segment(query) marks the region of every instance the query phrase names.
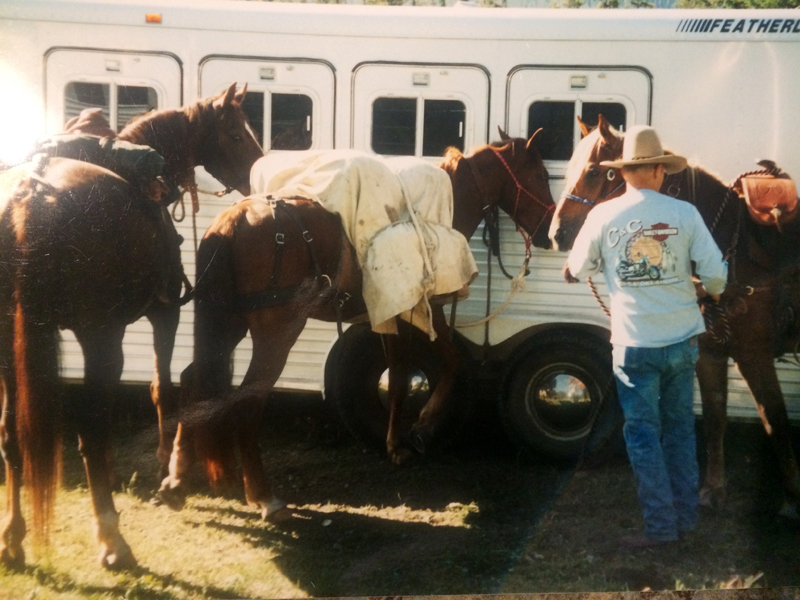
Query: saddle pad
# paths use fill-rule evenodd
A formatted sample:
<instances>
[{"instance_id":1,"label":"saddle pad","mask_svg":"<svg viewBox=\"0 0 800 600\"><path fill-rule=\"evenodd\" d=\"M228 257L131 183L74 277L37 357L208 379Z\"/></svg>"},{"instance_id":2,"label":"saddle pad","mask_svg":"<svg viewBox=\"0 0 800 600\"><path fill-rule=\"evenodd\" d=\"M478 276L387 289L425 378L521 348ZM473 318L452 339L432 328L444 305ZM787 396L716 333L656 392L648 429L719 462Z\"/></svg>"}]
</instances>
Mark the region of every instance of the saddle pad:
<instances>
[{"instance_id":1,"label":"saddle pad","mask_svg":"<svg viewBox=\"0 0 800 600\"><path fill-rule=\"evenodd\" d=\"M752 176L741 179L746 202L751 216L758 223L769 225L775 225L783 218L794 213L797 209L797 190L793 180L768 176Z\"/></svg>"}]
</instances>

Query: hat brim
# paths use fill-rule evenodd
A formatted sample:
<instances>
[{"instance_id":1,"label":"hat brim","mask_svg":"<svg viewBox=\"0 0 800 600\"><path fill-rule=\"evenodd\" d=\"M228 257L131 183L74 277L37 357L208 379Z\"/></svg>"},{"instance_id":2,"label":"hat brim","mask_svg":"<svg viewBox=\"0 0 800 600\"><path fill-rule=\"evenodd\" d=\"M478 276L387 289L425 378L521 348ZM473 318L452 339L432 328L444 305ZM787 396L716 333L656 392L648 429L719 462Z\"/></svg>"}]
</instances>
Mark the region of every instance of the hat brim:
<instances>
[{"instance_id":1,"label":"hat brim","mask_svg":"<svg viewBox=\"0 0 800 600\"><path fill-rule=\"evenodd\" d=\"M621 168L626 166L641 165L654 165L659 164L663 165L667 174L675 174L685 169L687 165L687 159L676 155L669 154L665 155L626 161L621 160L611 161L604 161L599 164L602 166L612 168Z\"/></svg>"}]
</instances>

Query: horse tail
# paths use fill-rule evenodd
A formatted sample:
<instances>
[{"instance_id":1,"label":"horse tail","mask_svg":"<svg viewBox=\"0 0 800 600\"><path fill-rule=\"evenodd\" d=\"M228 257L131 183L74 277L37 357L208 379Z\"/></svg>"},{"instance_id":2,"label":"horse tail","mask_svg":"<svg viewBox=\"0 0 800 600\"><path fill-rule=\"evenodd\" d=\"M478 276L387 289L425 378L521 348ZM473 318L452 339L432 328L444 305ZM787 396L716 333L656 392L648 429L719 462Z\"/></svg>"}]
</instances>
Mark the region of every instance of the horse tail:
<instances>
[{"instance_id":1,"label":"horse tail","mask_svg":"<svg viewBox=\"0 0 800 600\"><path fill-rule=\"evenodd\" d=\"M53 273L51 251L43 237L52 235L47 222L47 207L41 194L36 193L35 183L23 195L17 194L12 209L13 228L16 234L13 311L14 363L17 393L16 402L16 420L19 443L23 461L23 477L32 504L34 540L47 543L49 524L53 515L55 495L61 474L61 404L58 361L59 344L57 323L53 308L49 301L54 283L49 275Z\"/></svg>"}]
</instances>

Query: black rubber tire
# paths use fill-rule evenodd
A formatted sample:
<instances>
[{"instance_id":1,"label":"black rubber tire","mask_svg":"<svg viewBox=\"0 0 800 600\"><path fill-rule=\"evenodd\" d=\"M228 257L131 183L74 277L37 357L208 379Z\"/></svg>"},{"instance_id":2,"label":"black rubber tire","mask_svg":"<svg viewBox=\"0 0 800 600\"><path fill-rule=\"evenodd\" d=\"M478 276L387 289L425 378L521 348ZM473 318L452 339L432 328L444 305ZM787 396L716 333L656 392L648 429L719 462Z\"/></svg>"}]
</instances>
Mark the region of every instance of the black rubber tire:
<instances>
[{"instance_id":1,"label":"black rubber tire","mask_svg":"<svg viewBox=\"0 0 800 600\"><path fill-rule=\"evenodd\" d=\"M611 347L609 343L588 334L560 331L547 333L532 340L519 349L503 377L499 402L500 419L512 442L533 460L547 459L562 462L573 461L583 457L592 457L595 464L600 455L617 448L621 433L622 421L611 364ZM534 402L535 390L556 374L565 374L580 379L588 393L589 401L583 406L552 405L543 401Z\"/></svg>"},{"instance_id":2,"label":"black rubber tire","mask_svg":"<svg viewBox=\"0 0 800 600\"><path fill-rule=\"evenodd\" d=\"M381 336L371 331L369 323L352 325L336 343L329 356L325 371L325 398L333 403L344 426L360 441L375 447L385 447L389 416L388 409L381 400L378 391L380 378L387 367ZM465 388L463 378L466 371L462 362L448 404L431 441L431 448L441 449L452 444L472 414L472 396L462 392ZM413 366L423 372L432 392L441 375L442 364L423 332L415 332L411 339L411 352ZM424 404L407 399L403 411L403 431L407 431L417 419Z\"/></svg>"}]
</instances>

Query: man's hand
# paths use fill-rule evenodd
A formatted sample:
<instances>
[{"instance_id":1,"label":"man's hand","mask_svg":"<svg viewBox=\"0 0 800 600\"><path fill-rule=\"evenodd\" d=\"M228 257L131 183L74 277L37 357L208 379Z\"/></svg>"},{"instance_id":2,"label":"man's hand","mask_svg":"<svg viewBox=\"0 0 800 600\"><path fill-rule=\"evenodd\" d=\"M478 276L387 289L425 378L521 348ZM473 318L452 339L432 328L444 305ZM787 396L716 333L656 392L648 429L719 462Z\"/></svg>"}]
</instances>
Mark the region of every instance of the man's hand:
<instances>
[{"instance_id":1,"label":"man's hand","mask_svg":"<svg viewBox=\"0 0 800 600\"><path fill-rule=\"evenodd\" d=\"M580 281L572 275L570 271L567 263L566 262L562 270L562 274L564 278L567 283L577 283Z\"/></svg>"},{"instance_id":2,"label":"man's hand","mask_svg":"<svg viewBox=\"0 0 800 600\"><path fill-rule=\"evenodd\" d=\"M707 292L704 287L701 280L699 278L692 276L692 282L694 285L696 294L698 301L702 301L704 298L711 297L713 300L718 302L720 298L720 295L712 295Z\"/></svg>"}]
</instances>

